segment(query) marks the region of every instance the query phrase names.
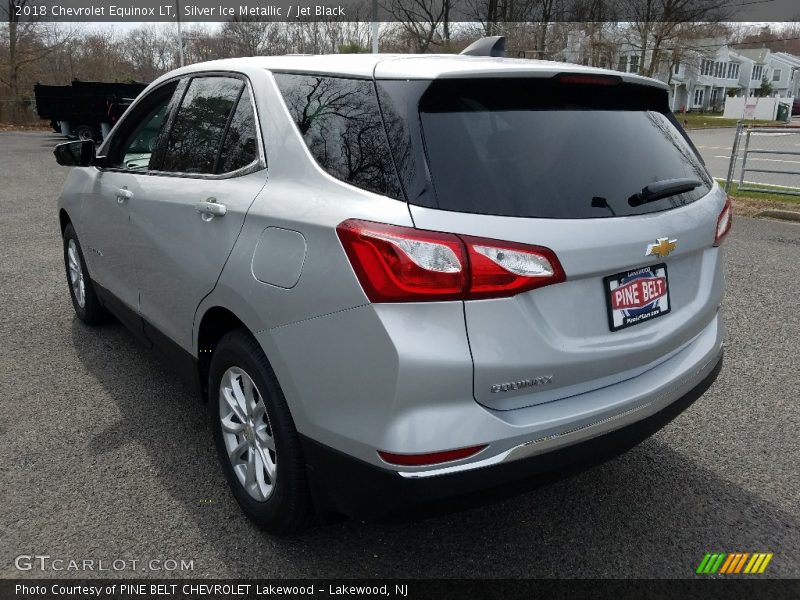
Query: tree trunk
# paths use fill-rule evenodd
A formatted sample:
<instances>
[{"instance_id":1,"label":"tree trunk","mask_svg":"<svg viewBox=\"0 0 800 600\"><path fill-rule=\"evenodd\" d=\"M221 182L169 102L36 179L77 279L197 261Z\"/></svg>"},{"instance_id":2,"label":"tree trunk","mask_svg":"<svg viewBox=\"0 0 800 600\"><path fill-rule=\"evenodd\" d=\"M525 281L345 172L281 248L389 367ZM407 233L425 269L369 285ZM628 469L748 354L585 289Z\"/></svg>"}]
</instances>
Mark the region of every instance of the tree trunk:
<instances>
[{"instance_id":1,"label":"tree trunk","mask_svg":"<svg viewBox=\"0 0 800 600\"><path fill-rule=\"evenodd\" d=\"M17 63L18 28L17 19L15 14L13 2L9 2L9 54L8 77L10 104L9 118L12 123L17 123L20 115L19 76L19 67Z\"/></svg>"}]
</instances>

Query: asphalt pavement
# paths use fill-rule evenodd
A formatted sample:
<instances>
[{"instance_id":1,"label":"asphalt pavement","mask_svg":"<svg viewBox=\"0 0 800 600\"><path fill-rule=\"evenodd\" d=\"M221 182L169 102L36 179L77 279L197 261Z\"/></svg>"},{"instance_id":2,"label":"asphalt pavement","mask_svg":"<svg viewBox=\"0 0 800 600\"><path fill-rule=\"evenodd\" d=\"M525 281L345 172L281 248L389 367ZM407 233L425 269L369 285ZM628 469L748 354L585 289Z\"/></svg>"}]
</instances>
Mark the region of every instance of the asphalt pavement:
<instances>
[{"instance_id":1,"label":"asphalt pavement","mask_svg":"<svg viewBox=\"0 0 800 600\"><path fill-rule=\"evenodd\" d=\"M154 354L142 348L120 324L88 329L75 318L68 298L55 205L68 169L56 166L51 150L60 137L44 133L0 133L0 403L0 577L110 576L319 577L691 577L706 551L773 552L767 576L800 577L800 316L800 224L737 218L725 248L728 292L724 304L729 329L725 365L715 385L700 400L657 435L617 459L579 475L498 504L411 523L371 524L350 520L313 528L291 539L274 538L257 530L242 516L225 483L214 453L207 417L192 395ZM67 561L125 561L131 570L96 572L17 570L14 559L21 555L44 555ZM170 561L192 561L192 570L170 571Z\"/></svg>"}]
</instances>

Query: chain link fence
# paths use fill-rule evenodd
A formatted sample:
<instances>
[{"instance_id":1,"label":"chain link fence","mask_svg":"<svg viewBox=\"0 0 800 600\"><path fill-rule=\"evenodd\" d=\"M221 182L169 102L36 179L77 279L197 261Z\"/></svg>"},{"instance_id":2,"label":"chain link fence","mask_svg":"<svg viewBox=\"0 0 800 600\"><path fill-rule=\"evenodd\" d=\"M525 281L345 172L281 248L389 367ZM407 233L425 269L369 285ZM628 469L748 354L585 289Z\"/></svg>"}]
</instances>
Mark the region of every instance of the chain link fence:
<instances>
[{"instance_id":1,"label":"chain link fence","mask_svg":"<svg viewBox=\"0 0 800 600\"><path fill-rule=\"evenodd\" d=\"M730 191L732 184L736 183L739 191L746 191L800 196L800 125L772 126L747 125L740 123L736 130L725 187L725 191Z\"/></svg>"}]
</instances>

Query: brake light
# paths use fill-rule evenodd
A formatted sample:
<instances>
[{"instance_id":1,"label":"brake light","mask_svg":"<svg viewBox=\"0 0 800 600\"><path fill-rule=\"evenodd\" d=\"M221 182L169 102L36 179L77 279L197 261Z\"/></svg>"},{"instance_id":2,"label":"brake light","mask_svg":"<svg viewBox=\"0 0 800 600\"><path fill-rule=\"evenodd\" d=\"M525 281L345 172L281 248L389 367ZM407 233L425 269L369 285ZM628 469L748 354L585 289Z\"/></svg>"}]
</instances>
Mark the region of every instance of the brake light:
<instances>
[{"instance_id":1,"label":"brake light","mask_svg":"<svg viewBox=\"0 0 800 600\"><path fill-rule=\"evenodd\" d=\"M730 196L727 196L725 204L718 218L716 228L714 246L719 246L732 228L732 202Z\"/></svg>"},{"instance_id":2,"label":"brake light","mask_svg":"<svg viewBox=\"0 0 800 600\"><path fill-rule=\"evenodd\" d=\"M419 466L432 465L461 459L470 457L485 449L487 445L482 445L438 452L419 454L399 454L382 451L378 451L379 456L386 462L391 464L403 466Z\"/></svg>"},{"instance_id":3,"label":"brake light","mask_svg":"<svg viewBox=\"0 0 800 600\"><path fill-rule=\"evenodd\" d=\"M565 280L565 274L555 254L549 248L417 229L358 220L348 220L337 226L337 233L353 268L367 296L372 303L387 302L462 300L505 297Z\"/></svg>"},{"instance_id":4,"label":"brake light","mask_svg":"<svg viewBox=\"0 0 800 600\"><path fill-rule=\"evenodd\" d=\"M584 74L561 74L556 76L559 82L563 84L595 85L608 86L618 85L622 83L622 78L615 75L606 75Z\"/></svg>"},{"instance_id":5,"label":"brake light","mask_svg":"<svg viewBox=\"0 0 800 600\"><path fill-rule=\"evenodd\" d=\"M467 263L463 244L457 236L450 234L422 231L411 228L348 219L337 227L337 232L350 261L368 298L373 302L431 301L461 299L467 278Z\"/></svg>"}]
</instances>

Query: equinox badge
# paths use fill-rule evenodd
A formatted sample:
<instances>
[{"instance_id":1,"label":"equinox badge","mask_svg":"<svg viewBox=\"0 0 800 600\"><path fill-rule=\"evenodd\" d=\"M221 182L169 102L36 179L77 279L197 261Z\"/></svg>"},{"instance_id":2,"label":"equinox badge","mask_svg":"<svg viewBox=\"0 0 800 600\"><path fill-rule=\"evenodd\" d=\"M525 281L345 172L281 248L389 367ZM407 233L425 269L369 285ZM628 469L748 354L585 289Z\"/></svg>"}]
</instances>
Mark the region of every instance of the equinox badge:
<instances>
[{"instance_id":1,"label":"equinox badge","mask_svg":"<svg viewBox=\"0 0 800 600\"><path fill-rule=\"evenodd\" d=\"M491 393L505 392L511 390L515 390L547 384L552 381L553 375L547 375L529 379L525 379L517 381L497 384L492 385L490 389Z\"/></svg>"}]
</instances>

